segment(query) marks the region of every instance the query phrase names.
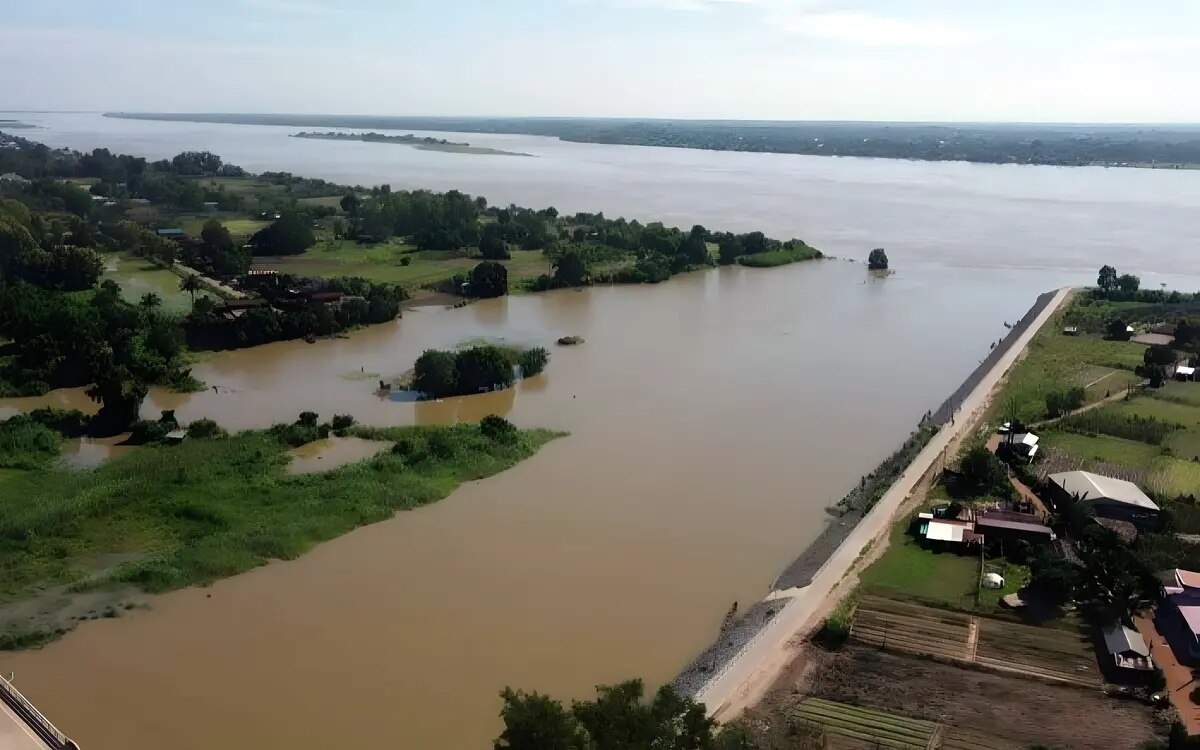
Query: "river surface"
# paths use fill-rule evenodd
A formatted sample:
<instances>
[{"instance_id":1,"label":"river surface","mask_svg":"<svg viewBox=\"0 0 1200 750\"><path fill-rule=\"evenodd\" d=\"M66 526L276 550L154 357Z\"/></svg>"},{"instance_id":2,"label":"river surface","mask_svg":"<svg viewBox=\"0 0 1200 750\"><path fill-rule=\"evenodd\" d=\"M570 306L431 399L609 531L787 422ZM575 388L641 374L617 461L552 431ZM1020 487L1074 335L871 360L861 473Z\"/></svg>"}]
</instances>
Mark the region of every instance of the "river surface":
<instances>
[{"instance_id":1,"label":"river surface","mask_svg":"<svg viewBox=\"0 0 1200 750\"><path fill-rule=\"evenodd\" d=\"M237 747L485 748L498 731L498 693L506 684L577 698L596 684L640 675L653 684L668 680L713 638L730 603L760 599L780 570L819 532L830 506L951 392L1042 290L1092 280L1101 262L1185 289L1200 288L1196 259L1200 173L897 162L572 144L523 136L461 136L473 144L538 154L524 159L427 152L396 145L288 139L290 129L111 120L92 115L21 115L48 128L22 134L54 145L99 146L156 157L206 147L252 170L273 169L366 184L463 189L503 202L586 210L802 237L828 252L862 257L871 246L886 245L898 273L874 280L859 263L825 260L772 269L729 268L686 275L654 287L608 287L488 300L457 310L418 307L396 322L313 344L283 343L205 357L192 372L214 388L195 394L151 393L145 413L172 408L183 423L204 415L234 429L293 420L299 412L348 413L372 424L452 422L503 413L518 424L570 431L512 470L460 489L444 501L347 534L294 561L279 562L213 585L157 597L149 610L89 622L44 650L0 656L0 664L52 719L90 750ZM500 393L416 404L376 396L374 372L387 379L406 371L421 350L482 337L552 348L547 372ZM80 391L62 391L43 399L9 401L0 412L49 402L89 406ZM583 346L554 347L555 338L582 334Z\"/></svg>"}]
</instances>

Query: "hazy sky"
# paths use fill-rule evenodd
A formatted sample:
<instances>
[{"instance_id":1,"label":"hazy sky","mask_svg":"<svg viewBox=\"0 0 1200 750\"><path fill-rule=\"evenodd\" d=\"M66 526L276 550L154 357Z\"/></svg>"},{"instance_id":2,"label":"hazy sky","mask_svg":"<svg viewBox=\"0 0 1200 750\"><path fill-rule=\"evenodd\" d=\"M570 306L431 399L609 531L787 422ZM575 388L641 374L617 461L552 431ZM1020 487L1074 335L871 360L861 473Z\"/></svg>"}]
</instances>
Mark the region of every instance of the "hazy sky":
<instances>
[{"instance_id":1,"label":"hazy sky","mask_svg":"<svg viewBox=\"0 0 1200 750\"><path fill-rule=\"evenodd\" d=\"M814 119L1200 122L1200 0L433 0L0 0L0 108L449 115L533 115Z\"/></svg>"}]
</instances>

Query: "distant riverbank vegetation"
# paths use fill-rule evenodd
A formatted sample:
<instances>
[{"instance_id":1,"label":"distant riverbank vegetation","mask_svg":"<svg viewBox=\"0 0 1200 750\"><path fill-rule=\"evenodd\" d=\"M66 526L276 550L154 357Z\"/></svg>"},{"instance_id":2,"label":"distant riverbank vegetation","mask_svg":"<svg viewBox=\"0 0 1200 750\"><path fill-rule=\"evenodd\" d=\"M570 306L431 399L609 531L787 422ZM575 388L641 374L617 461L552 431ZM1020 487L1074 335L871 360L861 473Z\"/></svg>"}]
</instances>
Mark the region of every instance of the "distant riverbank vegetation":
<instances>
[{"instance_id":1,"label":"distant riverbank vegetation","mask_svg":"<svg viewBox=\"0 0 1200 750\"><path fill-rule=\"evenodd\" d=\"M427 350L415 361L412 380L413 389L435 398L472 394L483 391L499 390L511 387L517 377L531 377L541 373L549 362L549 352L541 347L526 349L485 344L465 348L457 351Z\"/></svg>"},{"instance_id":2,"label":"distant riverbank vegetation","mask_svg":"<svg viewBox=\"0 0 1200 750\"><path fill-rule=\"evenodd\" d=\"M160 592L228 577L276 559L294 559L319 542L445 497L461 483L493 475L532 455L557 434L540 430L518 430L500 417L488 418L486 428L476 424L381 428L346 427L345 417L322 426L316 414L304 414L294 425L224 436L204 419L193 437L178 445L148 445L87 472L44 466L0 475L0 493L6 499L0 527L0 649L28 646L53 638L89 615L67 615L73 595L132 587L147 592ZM338 426L344 434L393 443L393 449L361 462L319 474L286 475L290 445L315 439ZM29 434L31 419L20 417L0 425L0 452L11 436ZM20 607L38 599L39 617L31 626Z\"/></svg>"},{"instance_id":3,"label":"distant riverbank vegetation","mask_svg":"<svg viewBox=\"0 0 1200 750\"><path fill-rule=\"evenodd\" d=\"M302 132L294 134L290 137L300 138L343 141L355 141L407 145L424 150L484 155L530 156L527 154L486 147L474 146L468 143L456 142L430 137L420 137L413 134L391 135L373 132L357 133L331 131L329 132Z\"/></svg>"},{"instance_id":4,"label":"distant riverbank vegetation","mask_svg":"<svg viewBox=\"0 0 1200 750\"><path fill-rule=\"evenodd\" d=\"M1011 164L1185 168L1200 167L1200 127L1189 125L1136 125L829 122L558 118L520 118L420 117L256 114L199 114L106 113L106 116L133 119L310 127L338 127L541 135L579 142L737 151Z\"/></svg>"}]
</instances>

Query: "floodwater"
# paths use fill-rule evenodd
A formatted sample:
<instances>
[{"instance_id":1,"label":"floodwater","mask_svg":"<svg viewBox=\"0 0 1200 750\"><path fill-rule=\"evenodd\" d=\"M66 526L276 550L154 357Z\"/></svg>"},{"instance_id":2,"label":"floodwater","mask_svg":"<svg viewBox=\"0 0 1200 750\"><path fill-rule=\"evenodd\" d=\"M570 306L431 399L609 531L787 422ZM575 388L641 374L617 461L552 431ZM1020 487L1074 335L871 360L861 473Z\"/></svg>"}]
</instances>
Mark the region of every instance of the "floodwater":
<instances>
[{"instance_id":1,"label":"floodwater","mask_svg":"<svg viewBox=\"0 0 1200 750\"><path fill-rule=\"evenodd\" d=\"M389 448L390 443L353 437L331 437L312 442L293 449L291 453L293 457L285 470L290 474L308 474L325 472L372 457Z\"/></svg>"},{"instance_id":2,"label":"floodwater","mask_svg":"<svg viewBox=\"0 0 1200 750\"><path fill-rule=\"evenodd\" d=\"M302 411L348 413L369 424L444 423L502 413L519 424L570 432L509 472L464 487L438 503L350 533L303 556L213 584L157 597L149 610L89 623L40 651L0 656L0 666L43 711L90 750L283 746L312 750L330 747L485 748L498 731L498 693L506 684L568 697L586 695L595 684L641 675L653 684L669 679L712 639L731 603L756 601L783 567L817 534L830 506L951 392L1042 290L1090 280L1101 261L1185 288L1200 288L1192 259L1200 174L915 164L590 146L519 137L474 137L471 142L540 154L540 158L503 160L288 138L251 127L101 120L93 115L29 116L66 124L57 131L29 131L55 145L106 146L156 157L188 148L210 148L246 165L343 179L483 190L494 200L660 216L666 220L802 236L837 254L885 244L898 273L876 280L860 264L826 260L772 269L729 268L686 275L654 287L608 287L488 300L453 311L427 307L339 339L275 344L211 356L192 370L213 388L194 394L151 393L145 414L173 408L182 422L204 416L235 429L293 420ZM437 402L406 402L376 395L377 378L403 374L422 350L479 338L548 346L553 356L546 372L503 392ZM16 403L13 408L79 399L73 391ZM587 339L580 347L556 347L553 340L572 333Z\"/></svg>"},{"instance_id":3,"label":"floodwater","mask_svg":"<svg viewBox=\"0 0 1200 750\"><path fill-rule=\"evenodd\" d=\"M179 289L180 277L170 271L155 265L146 260L135 256L122 254L108 254L105 259L104 279L112 279L121 286L122 298L133 303L138 303L145 294L154 293L160 297L163 309L179 312L185 312L190 309L190 296Z\"/></svg>"}]
</instances>

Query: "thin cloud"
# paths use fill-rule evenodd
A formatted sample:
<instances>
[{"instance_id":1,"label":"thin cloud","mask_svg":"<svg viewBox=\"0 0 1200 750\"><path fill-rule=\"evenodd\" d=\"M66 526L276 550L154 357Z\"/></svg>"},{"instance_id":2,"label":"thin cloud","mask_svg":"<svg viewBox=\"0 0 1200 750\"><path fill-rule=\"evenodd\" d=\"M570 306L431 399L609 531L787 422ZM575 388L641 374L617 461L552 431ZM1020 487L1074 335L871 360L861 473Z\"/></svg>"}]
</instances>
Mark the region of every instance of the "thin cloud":
<instances>
[{"instance_id":1,"label":"thin cloud","mask_svg":"<svg viewBox=\"0 0 1200 750\"><path fill-rule=\"evenodd\" d=\"M869 46L907 46L950 47L961 46L978 42L983 36L977 32L937 18L898 18L853 11L790 14L779 19L780 27L794 33L842 43Z\"/></svg>"}]
</instances>

